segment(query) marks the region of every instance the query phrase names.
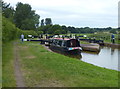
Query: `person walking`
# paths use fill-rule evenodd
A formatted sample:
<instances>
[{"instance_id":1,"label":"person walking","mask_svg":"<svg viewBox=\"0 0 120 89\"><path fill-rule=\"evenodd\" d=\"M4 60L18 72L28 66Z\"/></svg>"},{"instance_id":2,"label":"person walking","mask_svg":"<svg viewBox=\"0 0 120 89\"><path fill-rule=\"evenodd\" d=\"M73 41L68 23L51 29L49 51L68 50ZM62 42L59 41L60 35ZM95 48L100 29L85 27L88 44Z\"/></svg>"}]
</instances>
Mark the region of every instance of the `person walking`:
<instances>
[{"instance_id":1,"label":"person walking","mask_svg":"<svg viewBox=\"0 0 120 89\"><path fill-rule=\"evenodd\" d=\"M111 39L112 43L115 43L115 37L113 33L111 36Z\"/></svg>"},{"instance_id":2,"label":"person walking","mask_svg":"<svg viewBox=\"0 0 120 89\"><path fill-rule=\"evenodd\" d=\"M24 36L25 35L21 34L21 39L22 43L24 40Z\"/></svg>"}]
</instances>

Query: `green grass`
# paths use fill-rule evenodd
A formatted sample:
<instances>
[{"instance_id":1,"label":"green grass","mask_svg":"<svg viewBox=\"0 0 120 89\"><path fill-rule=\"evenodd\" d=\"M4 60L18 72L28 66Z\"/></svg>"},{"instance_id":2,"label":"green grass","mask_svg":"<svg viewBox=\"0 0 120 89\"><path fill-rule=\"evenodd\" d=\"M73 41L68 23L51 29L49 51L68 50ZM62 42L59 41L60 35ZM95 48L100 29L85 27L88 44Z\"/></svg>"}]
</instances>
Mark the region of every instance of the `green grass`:
<instances>
[{"instance_id":1,"label":"green grass","mask_svg":"<svg viewBox=\"0 0 120 89\"><path fill-rule=\"evenodd\" d=\"M11 42L3 44L2 49L2 86L5 87L15 87L16 85L14 74L14 67L13 69L14 65L14 61L13 48L13 42Z\"/></svg>"},{"instance_id":2,"label":"green grass","mask_svg":"<svg viewBox=\"0 0 120 89\"><path fill-rule=\"evenodd\" d=\"M99 32L95 34L94 33L86 33L84 34L82 33L82 34L76 34L77 36L83 36L83 35L87 35L87 37L91 37L91 38L94 38L95 37L97 40L100 40L101 39L101 40L104 40L104 42L106 42L106 43L111 43L111 33L104 33L104 32ZM114 34L115 35L115 42L116 44L120 44L119 36L120 37L119 34ZM84 37L81 37L81 38L84 38ZM69 35L69 34L68 34ZM75 34L74 34L75 35Z\"/></svg>"},{"instance_id":3,"label":"green grass","mask_svg":"<svg viewBox=\"0 0 120 89\"><path fill-rule=\"evenodd\" d=\"M80 44L91 44L88 42L84 41L80 41Z\"/></svg>"},{"instance_id":4,"label":"green grass","mask_svg":"<svg viewBox=\"0 0 120 89\"><path fill-rule=\"evenodd\" d=\"M20 62L21 62L22 70L24 77L26 85L26 86L33 87L46 87L44 86L52 87L56 86L67 87L117 87L118 85L118 72L114 70L106 69L89 64L74 58L72 58L59 54L47 51L46 49L37 42L24 42L24 44L19 44Z\"/></svg>"}]
</instances>

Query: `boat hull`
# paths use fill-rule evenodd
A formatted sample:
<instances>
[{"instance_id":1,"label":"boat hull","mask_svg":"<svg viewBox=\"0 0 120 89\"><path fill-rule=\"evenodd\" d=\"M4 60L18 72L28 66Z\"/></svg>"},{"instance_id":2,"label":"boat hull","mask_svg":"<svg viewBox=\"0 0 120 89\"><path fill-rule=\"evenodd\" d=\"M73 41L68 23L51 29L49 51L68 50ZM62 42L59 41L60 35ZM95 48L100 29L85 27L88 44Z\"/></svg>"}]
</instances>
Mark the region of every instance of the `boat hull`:
<instances>
[{"instance_id":1,"label":"boat hull","mask_svg":"<svg viewBox=\"0 0 120 89\"><path fill-rule=\"evenodd\" d=\"M68 48L56 46L50 45L49 48L53 51L63 54L67 54L70 55L68 54L73 55L77 55L81 54L81 50L80 49L70 50L66 49Z\"/></svg>"}]
</instances>

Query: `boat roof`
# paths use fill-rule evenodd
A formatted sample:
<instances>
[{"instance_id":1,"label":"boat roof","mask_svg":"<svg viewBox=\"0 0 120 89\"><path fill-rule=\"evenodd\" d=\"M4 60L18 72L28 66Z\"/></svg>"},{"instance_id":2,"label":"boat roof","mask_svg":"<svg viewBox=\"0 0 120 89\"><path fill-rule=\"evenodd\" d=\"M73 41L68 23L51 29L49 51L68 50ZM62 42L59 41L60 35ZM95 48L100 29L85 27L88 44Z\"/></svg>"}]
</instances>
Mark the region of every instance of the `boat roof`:
<instances>
[{"instance_id":1,"label":"boat roof","mask_svg":"<svg viewBox=\"0 0 120 89\"><path fill-rule=\"evenodd\" d=\"M72 40L69 38L63 38L65 39L61 38L54 38L52 39L63 40Z\"/></svg>"}]
</instances>

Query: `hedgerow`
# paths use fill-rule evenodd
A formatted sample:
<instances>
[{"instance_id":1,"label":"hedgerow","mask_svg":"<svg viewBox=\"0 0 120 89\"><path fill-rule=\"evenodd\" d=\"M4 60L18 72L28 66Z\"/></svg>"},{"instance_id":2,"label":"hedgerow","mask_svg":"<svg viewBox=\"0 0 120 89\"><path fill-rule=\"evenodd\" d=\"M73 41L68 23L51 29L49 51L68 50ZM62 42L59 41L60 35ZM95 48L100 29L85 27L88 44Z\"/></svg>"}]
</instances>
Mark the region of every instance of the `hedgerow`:
<instances>
[{"instance_id":1,"label":"hedgerow","mask_svg":"<svg viewBox=\"0 0 120 89\"><path fill-rule=\"evenodd\" d=\"M22 30L18 28L11 22L6 18L3 16L2 19L2 42L6 42L17 39L18 38L20 38L20 35L23 34L24 34L26 39L27 35L30 35L28 34L37 36L37 33L33 30Z\"/></svg>"}]
</instances>

